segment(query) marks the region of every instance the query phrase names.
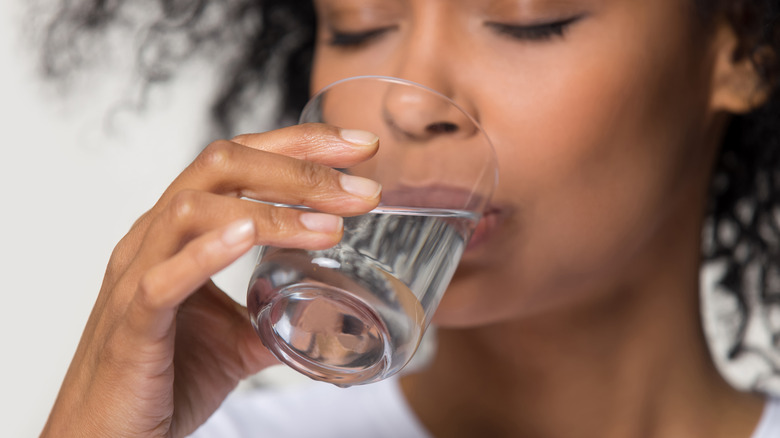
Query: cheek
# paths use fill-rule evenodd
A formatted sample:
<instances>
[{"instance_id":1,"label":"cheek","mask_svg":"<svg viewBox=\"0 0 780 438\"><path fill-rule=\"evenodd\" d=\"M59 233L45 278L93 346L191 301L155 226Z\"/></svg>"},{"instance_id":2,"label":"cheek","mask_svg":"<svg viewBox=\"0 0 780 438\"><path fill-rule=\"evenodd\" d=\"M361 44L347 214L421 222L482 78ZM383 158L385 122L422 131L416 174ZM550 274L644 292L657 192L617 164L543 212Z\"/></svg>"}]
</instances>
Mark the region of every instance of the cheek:
<instances>
[{"instance_id":1,"label":"cheek","mask_svg":"<svg viewBox=\"0 0 780 438\"><path fill-rule=\"evenodd\" d=\"M497 147L501 169L501 183L496 200L514 204L519 212L513 223L507 224L514 236L505 243L501 256L506 262L502 270L486 274L498 290L514 285L500 300L503 304L517 300L530 312L536 304L547 303L573 292L604 287L598 282L618 276L655 239L660 223L675 213L681 203L676 200L696 192L708 174L702 137L702 121L706 108L708 84L700 66L706 63L682 35L655 36L652 32L642 35L633 30L631 39L621 39L611 35L591 39L590 48L572 41L568 52L538 58L536 67L521 62L492 67L494 72L503 67L509 80L493 82L495 91L480 106L480 114ZM453 288L452 307L477 308L490 305L476 302L466 305L468 294L457 291L469 281L465 279Z\"/></svg>"},{"instance_id":2,"label":"cheek","mask_svg":"<svg viewBox=\"0 0 780 438\"><path fill-rule=\"evenodd\" d=\"M528 226L535 226L528 239L543 239L552 249L560 243L570 249L580 247L597 252L606 235L621 239L635 232L647 221L657 216L657 209L684 173L687 144L683 127L689 124L685 114L675 114L670 108L690 107L690 103L674 95L661 75L626 67L624 71L613 65L608 69L596 65L583 68L575 75L549 75L550 86L542 85L544 92L538 99L515 105L511 113L518 117L503 120L501 130L516 134L515 147L509 149L501 161L518 167L502 173L515 192L527 196L519 207Z\"/></svg>"}]
</instances>

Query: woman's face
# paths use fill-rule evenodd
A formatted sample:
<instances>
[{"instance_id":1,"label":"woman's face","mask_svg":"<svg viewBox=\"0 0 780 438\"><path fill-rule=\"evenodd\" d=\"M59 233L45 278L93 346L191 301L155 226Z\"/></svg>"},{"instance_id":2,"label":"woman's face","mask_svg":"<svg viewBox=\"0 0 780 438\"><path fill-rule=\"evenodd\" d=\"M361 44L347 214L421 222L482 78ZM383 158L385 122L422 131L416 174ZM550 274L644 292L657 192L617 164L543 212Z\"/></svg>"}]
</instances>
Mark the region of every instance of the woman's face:
<instances>
[{"instance_id":1,"label":"woman's face","mask_svg":"<svg viewBox=\"0 0 780 438\"><path fill-rule=\"evenodd\" d=\"M368 74L397 76L427 85L452 97L479 120L494 143L500 167L500 183L494 195L486 238L467 252L436 316L438 324L467 326L527 315L636 283L635 273L662 269L670 261L664 248L696 244L697 240L674 239L675 224L699 218L714 148L710 93L714 57L689 0L315 0L319 24L312 83L314 91L343 77Z\"/></svg>"}]
</instances>

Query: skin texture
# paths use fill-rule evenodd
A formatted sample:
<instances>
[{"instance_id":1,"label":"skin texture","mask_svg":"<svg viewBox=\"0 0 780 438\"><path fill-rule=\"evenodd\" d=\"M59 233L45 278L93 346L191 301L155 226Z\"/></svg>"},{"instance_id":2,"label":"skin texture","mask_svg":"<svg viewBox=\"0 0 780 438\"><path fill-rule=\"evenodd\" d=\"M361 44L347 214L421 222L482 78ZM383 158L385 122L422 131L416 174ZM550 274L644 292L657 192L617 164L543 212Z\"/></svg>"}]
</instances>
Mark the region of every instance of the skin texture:
<instances>
[{"instance_id":1,"label":"skin texture","mask_svg":"<svg viewBox=\"0 0 780 438\"><path fill-rule=\"evenodd\" d=\"M468 252L434 319L439 329L439 352L430 367L401 381L405 394L424 425L438 436L636 437L749 437L758 420L764 400L730 389L713 367L700 326L698 296L700 233L710 172L729 113L745 112L762 100L754 93L755 71L728 56L736 43L732 31L720 21L706 30L694 17L690 2L679 0L484 1L468 0L317 0L319 31L312 81L315 90L335 80L359 74L393 75L416 81L449 95L477 118L494 141L502 175L492 206L496 213L485 239ZM275 362L253 334L244 309L231 301L207 279L255 244L315 248L331 246L341 235L339 216L368 212L379 199L364 180L365 196L350 195L332 167L345 167L369 158L376 150L375 138L360 146L345 142L334 127L308 125L212 143L172 184L157 204L136 223L112 255L104 284L43 435L54 436L182 436L202 423L240 379ZM580 17L561 33L543 38L515 37L489 24L529 25L563 20ZM301 219L298 214L240 200L243 195L269 201L307 204L329 215ZM333 45L334 34L365 32L383 30L356 46ZM307 231L302 224L317 222L325 232Z\"/></svg>"}]
</instances>

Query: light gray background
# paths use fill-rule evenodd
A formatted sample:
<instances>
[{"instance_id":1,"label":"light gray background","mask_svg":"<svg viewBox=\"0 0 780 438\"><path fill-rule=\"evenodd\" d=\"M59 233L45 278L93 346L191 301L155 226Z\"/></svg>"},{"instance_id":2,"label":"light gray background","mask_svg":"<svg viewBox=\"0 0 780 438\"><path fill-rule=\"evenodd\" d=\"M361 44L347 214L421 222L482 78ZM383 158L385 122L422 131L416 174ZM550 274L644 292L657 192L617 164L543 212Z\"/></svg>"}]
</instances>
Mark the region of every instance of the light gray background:
<instances>
[{"instance_id":1,"label":"light gray background","mask_svg":"<svg viewBox=\"0 0 780 438\"><path fill-rule=\"evenodd\" d=\"M0 198L0 346L0 437L37 436L44 423L99 289L108 258L116 242L125 234L136 218L152 205L168 184L208 141L206 108L213 72L204 60L185 66L174 86L156 89L150 96L148 108L142 112L125 111L112 118L111 127L106 127L106 115L120 101L137 95L138 85L133 75L132 58L118 56L102 60L71 83L64 95L61 84L43 81L37 70L37 54L29 27L31 2L7 0L0 2ZM223 282L240 301L252 259L247 257L234 273L223 275ZM35 20L43 20L50 11L44 5L38 7Z\"/></svg>"}]
</instances>

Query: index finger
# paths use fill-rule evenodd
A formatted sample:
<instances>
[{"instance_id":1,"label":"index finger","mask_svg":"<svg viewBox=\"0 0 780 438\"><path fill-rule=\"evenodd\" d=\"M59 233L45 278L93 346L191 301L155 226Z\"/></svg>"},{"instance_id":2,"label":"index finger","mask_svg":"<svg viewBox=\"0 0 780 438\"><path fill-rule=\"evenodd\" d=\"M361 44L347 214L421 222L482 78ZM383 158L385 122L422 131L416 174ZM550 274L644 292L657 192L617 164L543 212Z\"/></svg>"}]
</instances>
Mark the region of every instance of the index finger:
<instances>
[{"instance_id":1,"label":"index finger","mask_svg":"<svg viewBox=\"0 0 780 438\"><path fill-rule=\"evenodd\" d=\"M302 160L314 162L332 167L350 167L366 160L374 155L377 151L379 140L375 134L367 131L341 128L330 125L317 123L308 123L255 134L244 134L234 137L231 141L250 148L279 154Z\"/></svg>"}]
</instances>

